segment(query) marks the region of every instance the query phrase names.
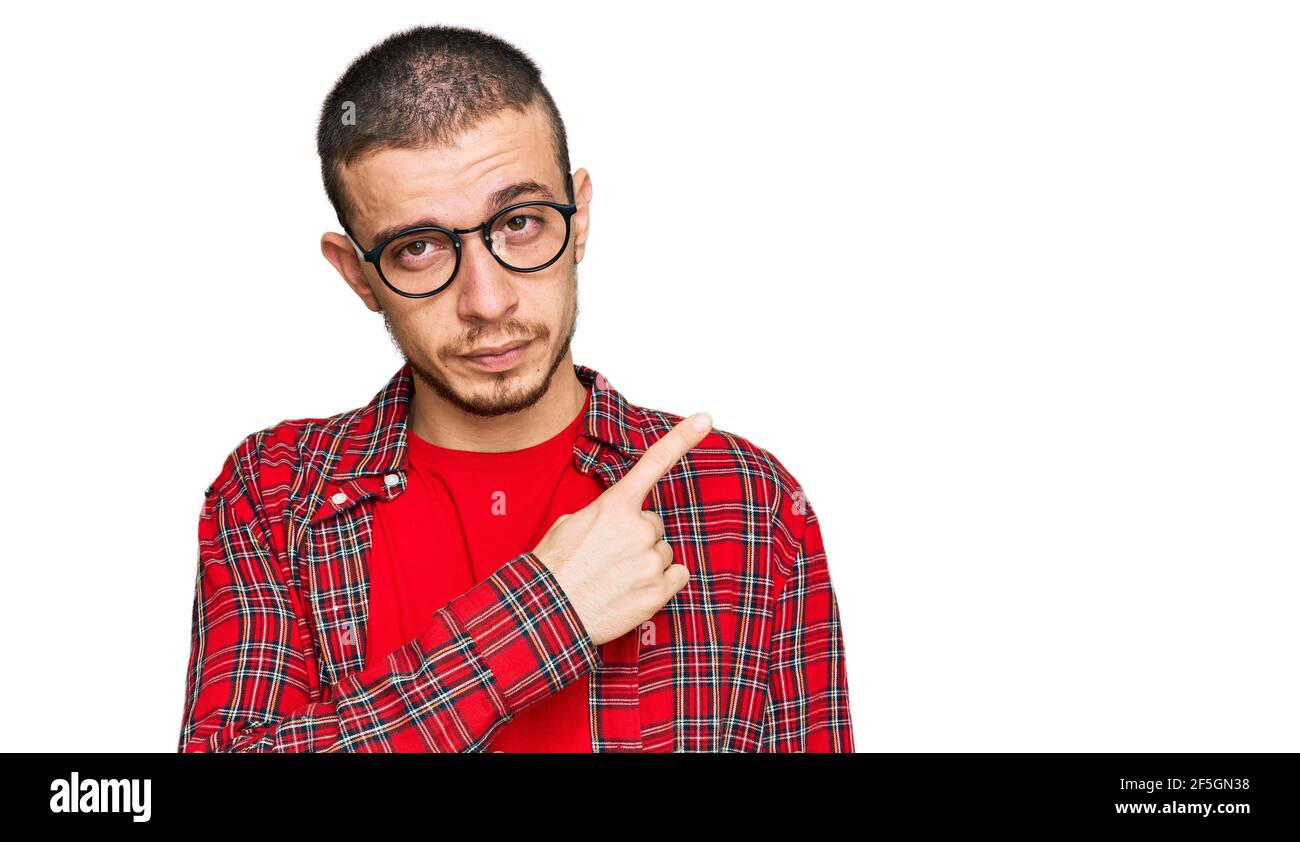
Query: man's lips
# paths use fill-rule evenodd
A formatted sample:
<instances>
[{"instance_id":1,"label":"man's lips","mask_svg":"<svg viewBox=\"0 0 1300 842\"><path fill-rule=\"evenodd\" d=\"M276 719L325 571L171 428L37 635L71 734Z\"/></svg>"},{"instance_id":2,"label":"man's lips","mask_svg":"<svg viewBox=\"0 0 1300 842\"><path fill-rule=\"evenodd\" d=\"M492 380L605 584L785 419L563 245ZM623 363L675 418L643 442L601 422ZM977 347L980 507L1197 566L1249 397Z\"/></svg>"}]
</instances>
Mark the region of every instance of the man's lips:
<instances>
[{"instance_id":1,"label":"man's lips","mask_svg":"<svg viewBox=\"0 0 1300 842\"><path fill-rule=\"evenodd\" d=\"M476 351L472 351L463 356L499 356L508 351L512 351L529 343L533 339L516 339L511 342L490 348L480 348Z\"/></svg>"},{"instance_id":2,"label":"man's lips","mask_svg":"<svg viewBox=\"0 0 1300 842\"><path fill-rule=\"evenodd\" d=\"M528 344L532 340L526 339L524 340L516 340L499 346L480 349L469 353L463 356L475 358L482 357L490 358L504 355L510 351Z\"/></svg>"},{"instance_id":3,"label":"man's lips","mask_svg":"<svg viewBox=\"0 0 1300 842\"><path fill-rule=\"evenodd\" d=\"M482 349L471 354L464 355L465 359L480 368L496 371L503 371L509 369L520 361L533 340L522 340L503 345L496 348Z\"/></svg>"}]
</instances>

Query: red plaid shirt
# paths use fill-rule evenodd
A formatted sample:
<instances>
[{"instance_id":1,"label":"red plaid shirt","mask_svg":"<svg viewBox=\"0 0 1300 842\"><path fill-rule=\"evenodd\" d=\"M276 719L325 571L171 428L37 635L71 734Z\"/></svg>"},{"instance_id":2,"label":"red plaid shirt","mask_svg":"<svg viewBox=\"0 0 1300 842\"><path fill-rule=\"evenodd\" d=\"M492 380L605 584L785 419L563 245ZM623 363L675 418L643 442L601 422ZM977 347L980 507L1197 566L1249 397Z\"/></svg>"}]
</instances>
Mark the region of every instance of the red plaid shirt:
<instances>
[{"instance_id":1,"label":"red plaid shirt","mask_svg":"<svg viewBox=\"0 0 1300 842\"><path fill-rule=\"evenodd\" d=\"M408 405L414 387L409 365L403 365L368 406L326 418L287 420L249 436L230 454L203 501L185 704L178 749L183 752L485 751L497 731L517 712L588 673L593 751L853 752L844 648L838 612L816 515L798 483L773 455L739 436L715 428L655 485L645 504L661 516L675 559L690 570L689 583L650 620L616 640L596 646L554 576L531 551L505 561L494 574L439 609L423 633L366 670L367 562L375 506L404 492ZM630 404L594 369L574 364L575 372L592 397L573 451L575 466L609 486L683 417Z\"/></svg>"}]
</instances>

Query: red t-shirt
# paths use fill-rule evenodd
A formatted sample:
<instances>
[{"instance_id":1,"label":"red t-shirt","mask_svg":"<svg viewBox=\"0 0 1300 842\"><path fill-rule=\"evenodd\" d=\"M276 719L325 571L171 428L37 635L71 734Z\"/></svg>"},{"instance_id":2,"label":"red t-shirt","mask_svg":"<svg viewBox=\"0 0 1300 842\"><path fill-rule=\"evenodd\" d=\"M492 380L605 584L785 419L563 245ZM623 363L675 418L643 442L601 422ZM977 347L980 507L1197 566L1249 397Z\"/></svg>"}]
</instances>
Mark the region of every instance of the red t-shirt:
<instances>
[{"instance_id":1,"label":"red t-shirt","mask_svg":"<svg viewBox=\"0 0 1300 842\"><path fill-rule=\"evenodd\" d=\"M435 612L518 555L534 548L559 515L576 512L597 498L605 488L594 475L583 475L574 464L573 445L590 402L590 391L582 410L561 432L534 446L510 452L475 452L438 447L408 431L407 488L401 495L376 507L371 554L367 668L422 633ZM588 674L524 710L499 730L488 750L512 752L591 752Z\"/></svg>"}]
</instances>

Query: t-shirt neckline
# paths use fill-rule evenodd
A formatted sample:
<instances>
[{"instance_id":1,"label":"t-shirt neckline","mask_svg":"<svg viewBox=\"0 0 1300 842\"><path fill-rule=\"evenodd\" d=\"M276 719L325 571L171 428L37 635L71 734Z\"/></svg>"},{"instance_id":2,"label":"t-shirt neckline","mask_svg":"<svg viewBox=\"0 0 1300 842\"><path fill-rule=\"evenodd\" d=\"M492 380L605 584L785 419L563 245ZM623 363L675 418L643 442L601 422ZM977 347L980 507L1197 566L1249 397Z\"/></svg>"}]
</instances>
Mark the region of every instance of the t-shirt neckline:
<instances>
[{"instance_id":1,"label":"t-shirt neckline","mask_svg":"<svg viewBox=\"0 0 1300 842\"><path fill-rule=\"evenodd\" d=\"M482 471L517 470L564 460L571 457L573 442L582 429L583 421L589 410L591 395L588 389L582 409L562 430L546 440L525 448L501 452L488 452L454 449L436 445L418 436L407 427L408 457L422 466L440 469L451 468Z\"/></svg>"}]
</instances>

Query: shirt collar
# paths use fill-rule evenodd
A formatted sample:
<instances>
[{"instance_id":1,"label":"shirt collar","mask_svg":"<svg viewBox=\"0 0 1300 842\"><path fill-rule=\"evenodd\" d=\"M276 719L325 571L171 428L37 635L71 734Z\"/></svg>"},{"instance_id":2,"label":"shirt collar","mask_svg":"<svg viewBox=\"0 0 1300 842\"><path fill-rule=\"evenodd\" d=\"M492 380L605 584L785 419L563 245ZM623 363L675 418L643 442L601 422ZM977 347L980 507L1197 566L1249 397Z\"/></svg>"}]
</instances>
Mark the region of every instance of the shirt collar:
<instances>
[{"instance_id":1,"label":"shirt collar","mask_svg":"<svg viewBox=\"0 0 1300 842\"><path fill-rule=\"evenodd\" d=\"M410 363L405 363L367 405L308 425L299 441L299 465L295 483L296 493L287 513L289 541L298 553L308 526L349 509L367 499L391 500L405 491L407 483L407 439L409 403L414 387ZM592 396L572 451L576 468L586 475L597 471L606 483L617 481L640 457L646 449L647 410L628 402L597 370L574 363L575 375Z\"/></svg>"},{"instance_id":2,"label":"shirt collar","mask_svg":"<svg viewBox=\"0 0 1300 842\"><path fill-rule=\"evenodd\" d=\"M327 473L331 485L341 485L356 479L405 472L409 403L414 387L410 362L404 364L366 406L337 417L337 448L327 448L334 451L336 460ZM643 415L640 408L630 403L595 369L575 363L574 370L579 381L590 391L591 399L581 426L582 434L598 445L615 449L632 461L637 460L646 448Z\"/></svg>"}]
</instances>

